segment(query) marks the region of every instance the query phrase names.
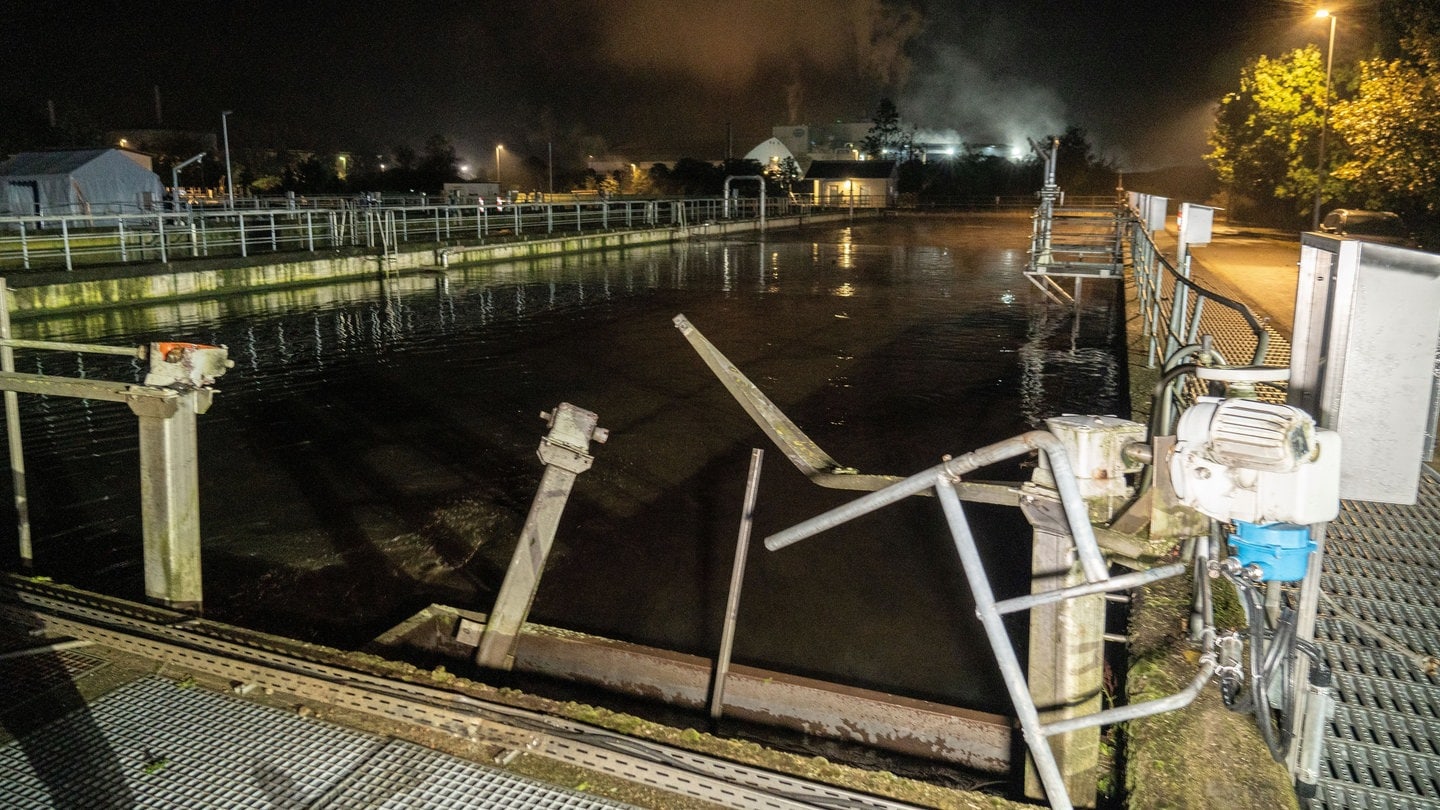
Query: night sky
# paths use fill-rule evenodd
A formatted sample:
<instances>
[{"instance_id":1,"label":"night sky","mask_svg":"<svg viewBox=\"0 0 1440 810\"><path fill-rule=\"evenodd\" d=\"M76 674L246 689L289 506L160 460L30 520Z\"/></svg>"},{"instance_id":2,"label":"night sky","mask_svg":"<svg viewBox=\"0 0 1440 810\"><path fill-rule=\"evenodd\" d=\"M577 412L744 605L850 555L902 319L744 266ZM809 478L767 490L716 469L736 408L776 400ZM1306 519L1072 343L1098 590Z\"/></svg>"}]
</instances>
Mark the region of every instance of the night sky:
<instances>
[{"instance_id":1,"label":"night sky","mask_svg":"<svg viewBox=\"0 0 1440 810\"><path fill-rule=\"evenodd\" d=\"M893 97L904 120L926 130L955 131L968 141L1018 143L1078 125L1087 129L1100 154L1131 170L1199 161L1211 104L1236 83L1241 65L1256 55L1324 41L1326 27L1310 18L1316 4L1302 0L1163 2L1102 0L536 0L532 2L328 2L9 2L0 7L0 101L9 109L43 109L48 99L108 130L156 126L154 87L159 85L164 126L217 132L221 110L229 109L232 144L386 152L402 141L418 148L431 133L449 137L465 161L488 164L498 141L513 155L541 155L552 142L558 162L576 155L614 153L634 160L724 157L730 131L737 156L766 138L772 125L870 119L881 96ZM1359 9L1341 19L1339 56L1361 39Z\"/></svg>"}]
</instances>

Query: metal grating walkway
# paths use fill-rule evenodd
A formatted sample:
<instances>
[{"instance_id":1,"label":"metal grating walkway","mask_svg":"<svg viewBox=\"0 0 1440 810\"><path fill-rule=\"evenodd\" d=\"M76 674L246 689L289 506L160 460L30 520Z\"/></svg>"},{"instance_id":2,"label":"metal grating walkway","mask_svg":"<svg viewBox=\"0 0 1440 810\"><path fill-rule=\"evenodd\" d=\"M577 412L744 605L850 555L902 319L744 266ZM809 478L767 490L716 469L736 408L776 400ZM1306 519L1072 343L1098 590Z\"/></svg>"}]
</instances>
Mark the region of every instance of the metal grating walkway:
<instances>
[{"instance_id":1,"label":"metal grating walkway","mask_svg":"<svg viewBox=\"0 0 1440 810\"><path fill-rule=\"evenodd\" d=\"M1334 675L1336 710L1331 722L1318 796L1311 806L1330 810L1434 810L1440 807L1440 604L1440 474L1426 466L1415 506L1343 501L1341 515L1328 526L1316 638ZM1200 333L1209 334L1228 364L1247 364L1255 351L1256 339L1239 314L1220 306L1208 306L1202 315ZM1268 342L1264 365L1288 367L1291 347L1287 339L1267 324ZM1257 386L1261 399L1284 402L1284 388ZM1202 384L1186 390L1192 396L1205 392ZM1133 296L1133 276L1126 280ZM1374 630L1390 640L1378 640Z\"/></svg>"},{"instance_id":2,"label":"metal grating walkway","mask_svg":"<svg viewBox=\"0 0 1440 810\"><path fill-rule=\"evenodd\" d=\"M405 742L379 737L156 677L147 677L123 686L88 705L0 747L0 806L11 808L130 807L249 808L539 808L565 810L623 808L629 805L562 789Z\"/></svg>"},{"instance_id":3,"label":"metal grating walkway","mask_svg":"<svg viewBox=\"0 0 1440 810\"><path fill-rule=\"evenodd\" d=\"M1337 708L1331 726L1317 806L1331 809L1440 808L1440 679L1433 670L1440 655L1440 477L1427 467L1421 479L1417 504L1410 506L1344 501L1340 517L1329 525L1316 637L1335 676ZM1404 650L1383 645L1361 622L1399 643Z\"/></svg>"}]
</instances>

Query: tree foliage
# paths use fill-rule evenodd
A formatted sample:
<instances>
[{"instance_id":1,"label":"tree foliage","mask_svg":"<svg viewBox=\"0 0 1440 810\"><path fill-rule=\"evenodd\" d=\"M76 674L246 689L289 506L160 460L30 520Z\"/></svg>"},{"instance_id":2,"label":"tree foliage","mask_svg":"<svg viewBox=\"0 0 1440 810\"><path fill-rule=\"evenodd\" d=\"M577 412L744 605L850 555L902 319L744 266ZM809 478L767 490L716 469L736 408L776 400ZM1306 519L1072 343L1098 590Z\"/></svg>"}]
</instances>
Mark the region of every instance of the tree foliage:
<instances>
[{"instance_id":1,"label":"tree foliage","mask_svg":"<svg viewBox=\"0 0 1440 810\"><path fill-rule=\"evenodd\" d=\"M1348 144L1348 159L1334 170L1337 178L1347 183L1346 195L1370 207L1421 209L1433 214L1440 211L1440 83L1435 75L1410 62L1377 59L1361 62L1359 92L1355 98L1336 105L1332 120L1336 131Z\"/></svg>"},{"instance_id":2,"label":"tree foliage","mask_svg":"<svg viewBox=\"0 0 1440 810\"><path fill-rule=\"evenodd\" d=\"M898 160L904 161L910 159L913 148L913 132L904 132L901 127L899 112L892 100L888 98L882 98L872 119L872 126L862 142L862 151L872 159L894 156Z\"/></svg>"},{"instance_id":3,"label":"tree foliage","mask_svg":"<svg viewBox=\"0 0 1440 810\"><path fill-rule=\"evenodd\" d=\"M1117 183L1118 168L1113 161L1103 159L1096 155L1085 128L1070 124L1059 139L1056 172L1056 183L1069 194L1092 195L1102 195L1112 193Z\"/></svg>"},{"instance_id":4,"label":"tree foliage","mask_svg":"<svg viewBox=\"0 0 1440 810\"><path fill-rule=\"evenodd\" d=\"M1316 190L1319 134L1325 107L1325 65L1319 48L1311 45L1272 59L1264 55L1242 70L1238 89L1222 98L1209 142L1211 150L1205 157L1223 184L1261 209L1273 209L1276 203L1285 203L1296 216L1307 210ZM1332 166L1343 151L1338 139L1326 156Z\"/></svg>"}]
</instances>

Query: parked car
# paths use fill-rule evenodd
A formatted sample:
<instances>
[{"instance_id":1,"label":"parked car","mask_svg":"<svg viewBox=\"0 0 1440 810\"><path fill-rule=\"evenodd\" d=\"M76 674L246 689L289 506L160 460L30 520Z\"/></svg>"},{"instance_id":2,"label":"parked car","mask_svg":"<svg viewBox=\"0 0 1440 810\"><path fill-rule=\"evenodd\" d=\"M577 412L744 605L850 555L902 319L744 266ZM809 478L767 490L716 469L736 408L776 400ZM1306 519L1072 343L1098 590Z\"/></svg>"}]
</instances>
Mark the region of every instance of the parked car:
<instances>
[{"instance_id":1,"label":"parked car","mask_svg":"<svg viewBox=\"0 0 1440 810\"><path fill-rule=\"evenodd\" d=\"M1392 212L1351 209L1335 209L1326 215L1320 226L1320 231L1341 237L1396 245L1413 248L1421 247L1398 215Z\"/></svg>"}]
</instances>

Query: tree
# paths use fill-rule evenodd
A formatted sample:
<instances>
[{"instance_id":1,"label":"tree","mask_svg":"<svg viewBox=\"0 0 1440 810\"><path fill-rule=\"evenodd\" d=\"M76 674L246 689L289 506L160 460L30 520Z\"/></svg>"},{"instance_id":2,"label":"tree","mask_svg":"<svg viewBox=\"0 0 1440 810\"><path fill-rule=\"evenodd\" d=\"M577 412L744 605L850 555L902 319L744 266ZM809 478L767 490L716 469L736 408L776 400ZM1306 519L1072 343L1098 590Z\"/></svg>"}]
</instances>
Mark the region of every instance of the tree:
<instances>
[{"instance_id":1,"label":"tree","mask_svg":"<svg viewBox=\"0 0 1440 810\"><path fill-rule=\"evenodd\" d=\"M1096 156L1085 129L1075 125L1069 125L1059 140L1057 155L1056 183L1069 194L1102 195L1113 191L1118 170L1114 163Z\"/></svg>"},{"instance_id":2,"label":"tree","mask_svg":"<svg viewBox=\"0 0 1440 810\"><path fill-rule=\"evenodd\" d=\"M1204 159L1214 168L1222 184L1261 210L1273 210L1275 202L1285 202L1293 220L1308 210L1316 190L1319 130L1325 106L1325 67L1319 47L1311 45L1274 59L1263 55L1242 70L1239 89L1222 98L1210 139L1211 152ZM1344 146L1337 138L1327 153L1330 165L1337 163Z\"/></svg>"},{"instance_id":3,"label":"tree","mask_svg":"<svg viewBox=\"0 0 1440 810\"><path fill-rule=\"evenodd\" d=\"M898 111L894 103L888 98L882 98L872 121L873 125L862 142L862 151L871 158L889 157L893 155L898 160L908 160L913 147L913 132L906 133L902 130Z\"/></svg>"},{"instance_id":4,"label":"tree","mask_svg":"<svg viewBox=\"0 0 1440 810\"><path fill-rule=\"evenodd\" d=\"M1333 170L1337 179L1346 185L1346 193L1341 199L1352 205L1397 210L1428 231L1440 230L1440 12L1417 10L1409 17L1405 36L1401 37L1401 57L1393 59L1376 58L1360 62L1358 89L1354 98L1335 104L1332 115L1334 130L1348 145L1347 159Z\"/></svg>"},{"instance_id":5,"label":"tree","mask_svg":"<svg viewBox=\"0 0 1440 810\"><path fill-rule=\"evenodd\" d=\"M781 189L787 193L791 192L796 182L798 182L802 175L798 164L793 157L788 156L777 163L773 163L766 167L764 174L768 177Z\"/></svg>"},{"instance_id":6,"label":"tree","mask_svg":"<svg viewBox=\"0 0 1440 810\"><path fill-rule=\"evenodd\" d=\"M1380 59L1361 62L1359 91L1356 98L1336 105L1332 119L1336 133L1343 137L1349 148L1348 159L1334 170L1336 177L1348 184L1351 195L1368 207L1421 209L1431 214L1440 213L1440 78L1413 63Z\"/></svg>"},{"instance_id":7,"label":"tree","mask_svg":"<svg viewBox=\"0 0 1440 810\"><path fill-rule=\"evenodd\" d=\"M453 145L444 135L434 134L427 139L417 169L419 176L418 180L419 184L429 189L437 190L446 182L452 182L459 179L459 158Z\"/></svg>"}]
</instances>

